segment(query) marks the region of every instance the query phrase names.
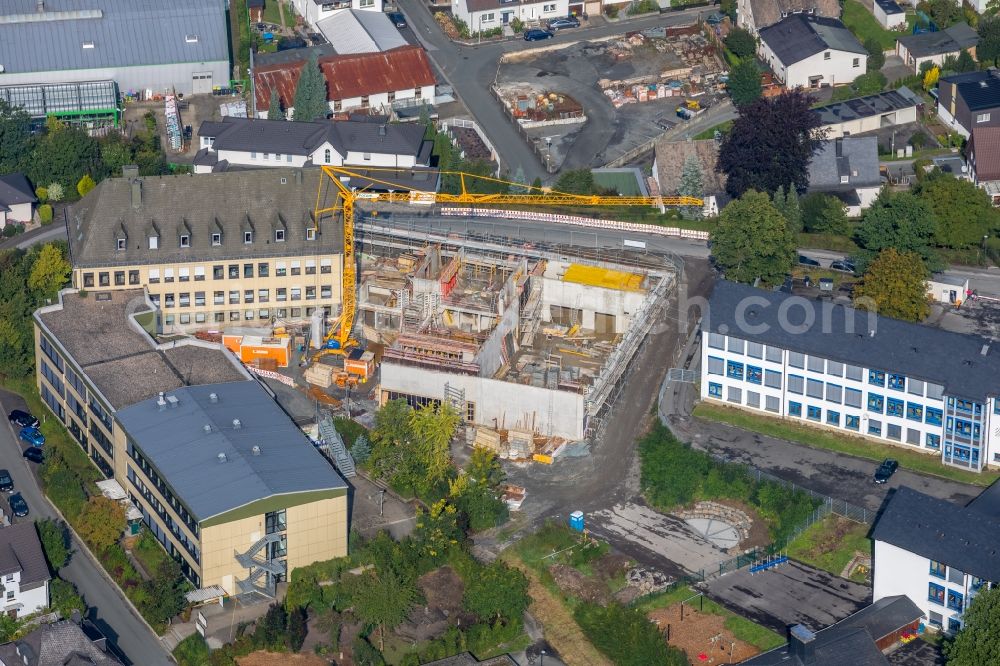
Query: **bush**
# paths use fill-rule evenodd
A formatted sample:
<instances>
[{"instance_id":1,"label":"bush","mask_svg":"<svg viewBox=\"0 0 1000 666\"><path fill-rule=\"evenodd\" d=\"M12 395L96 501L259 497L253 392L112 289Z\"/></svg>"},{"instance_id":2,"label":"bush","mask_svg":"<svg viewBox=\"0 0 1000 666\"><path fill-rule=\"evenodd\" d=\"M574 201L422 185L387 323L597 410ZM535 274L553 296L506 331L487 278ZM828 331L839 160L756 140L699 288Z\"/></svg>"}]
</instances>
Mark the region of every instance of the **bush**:
<instances>
[{"instance_id":1,"label":"bush","mask_svg":"<svg viewBox=\"0 0 1000 666\"><path fill-rule=\"evenodd\" d=\"M48 199L49 194L47 188L43 186L39 186L35 191L35 194L40 203L45 203Z\"/></svg>"},{"instance_id":2,"label":"bush","mask_svg":"<svg viewBox=\"0 0 1000 666\"><path fill-rule=\"evenodd\" d=\"M64 197L65 191L63 185L57 182L53 182L47 187L48 195L48 199L54 202L60 202Z\"/></svg>"},{"instance_id":3,"label":"bush","mask_svg":"<svg viewBox=\"0 0 1000 666\"><path fill-rule=\"evenodd\" d=\"M659 5L653 0L639 0L638 2L634 2L630 4L627 11L628 15L635 15L654 12L659 12Z\"/></svg>"},{"instance_id":4,"label":"bush","mask_svg":"<svg viewBox=\"0 0 1000 666\"><path fill-rule=\"evenodd\" d=\"M53 210L51 204L44 204L39 206L37 210L40 222L44 225L50 224L53 219Z\"/></svg>"},{"instance_id":5,"label":"bush","mask_svg":"<svg viewBox=\"0 0 1000 666\"><path fill-rule=\"evenodd\" d=\"M917 149L921 148L927 144L928 138L926 134L921 131L916 131L910 138L909 142L913 147Z\"/></svg>"},{"instance_id":6,"label":"bush","mask_svg":"<svg viewBox=\"0 0 1000 666\"><path fill-rule=\"evenodd\" d=\"M523 33L524 25L520 18L514 17L509 24L512 30L517 34Z\"/></svg>"},{"instance_id":7,"label":"bush","mask_svg":"<svg viewBox=\"0 0 1000 666\"><path fill-rule=\"evenodd\" d=\"M71 583L59 578L53 578L50 583L50 610L60 613L63 618L69 618L74 610L78 610L81 614L85 614L87 610L86 606L76 587Z\"/></svg>"},{"instance_id":8,"label":"bush","mask_svg":"<svg viewBox=\"0 0 1000 666\"><path fill-rule=\"evenodd\" d=\"M65 565L69 558L69 535L65 523L50 519L43 519L36 524L45 555L52 570L56 572Z\"/></svg>"},{"instance_id":9,"label":"bush","mask_svg":"<svg viewBox=\"0 0 1000 666\"><path fill-rule=\"evenodd\" d=\"M385 662L380 652L364 638L358 637L353 644L353 651L354 663L360 666L384 666Z\"/></svg>"},{"instance_id":10,"label":"bush","mask_svg":"<svg viewBox=\"0 0 1000 666\"><path fill-rule=\"evenodd\" d=\"M734 28L727 36L724 41L726 47L734 54L741 59L751 57L755 54L757 45L753 36L746 30L742 28Z\"/></svg>"},{"instance_id":11,"label":"bush","mask_svg":"<svg viewBox=\"0 0 1000 666\"><path fill-rule=\"evenodd\" d=\"M203 637L197 632L181 641L173 650L173 655L179 666L204 666L209 663L210 653L208 646Z\"/></svg>"},{"instance_id":12,"label":"bush","mask_svg":"<svg viewBox=\"0 0 1000 666\"><path fill-rule=\"evenodd\" d=\"M2 231L2 236L5 238L10 238L17 234L17 225L11 223L7 223L4 227Z\"/></svg>"},{"instance_id":13,"label":"bush","mask_svg":"<svg viewBox=\"0 0 1000 666\"><path fill-rule=\"evenodd\" d=\"M619 13L619 9L617 5L607 5L604 10L606 16L612 19L616 19Z\"/></svg>"},{"instance_id":14,"label":"bush","mask_svg":"<svg viewBox=\"0 0 1000 666\"><path fill-rule=\"evenodd\" d=\"M592 603L581 603L574 612L574 617L585 635L598 650L619 666L645 666L649 664L658 664L662 666L687 666L688 662L684 652L667 644L658 630L641 611L612 603L605 607Z\"/></svg>"}]
</instances>

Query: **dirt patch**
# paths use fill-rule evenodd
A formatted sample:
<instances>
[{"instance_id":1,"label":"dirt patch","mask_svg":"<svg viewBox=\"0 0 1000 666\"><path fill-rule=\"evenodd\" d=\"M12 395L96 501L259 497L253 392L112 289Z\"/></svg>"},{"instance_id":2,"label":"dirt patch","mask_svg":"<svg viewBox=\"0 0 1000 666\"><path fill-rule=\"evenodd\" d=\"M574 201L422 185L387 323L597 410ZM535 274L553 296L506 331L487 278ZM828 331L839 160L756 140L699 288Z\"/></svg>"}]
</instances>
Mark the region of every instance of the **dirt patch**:
<instances>
[{"instance_id":1,"label":"dirt patch","mask_svg":"<svg viewBox=\"0 0 1000 666\"><path fill-rule=\"evenodd\" d=\"M683 620L681 620L681 603L650 612L649 617L668 638L668 643L683 650L687 655L689 663L694 665L707 664L738 664L761 652L756 647L735 638L731 632L724 627L724 620L723 616L701 613L686 604L683 610Z\"/></svg>"},{"instance_id":2,"label":"dirt patch","mask_svg":"<svg viewBox=\"0 0 1000 666\"><path fill-rule=\"evenodd\" d=\"M609 581L620 576L624 576L627 572L634 564L631 559L624 555L614 553L610 553L605 555L593 563L592 566L595 572L604 579Z\"/></svg>"},{"instance_id":3,"label":"dirt patch","mask_svg":"<svg viewBox=\"0 0 1000 666\"><path fill-rule=\"evenodd\" d=\"M727 499L713 500L719 504L728 506L739 510L745 513L751 520L751 525L749 531L748 537L739 544L739 550L747 550L753 548L765 547L771 543L771 539L767 522L758 512L754 507L745 503L735 500Z\"/></svg>"},{"instance_id":4,"label":"dirt patch","mask_svg":"<svg viewBox=\"0 0 1000 666\"><path fill-rule=\"evenodd\" d=\"M273 666L278 663L284 666L329 666L329 661L317 655L303 654L276 653L265 651L258 651L236 659L238 666Z\"/></svg>"},{"instance_id":5,"label":"dirt patch","mask_svg":"<svg viewBox=\"0 0 1000 666\"><path fill-rule=\"evenodd\" d=\"M568 596L573 596L585 601L606 604L610 597L609 591L606 584L602 581L589 578L574 568L560 564L555 564L549 567L549 571L561 591Z\"/></svg>"}]
</instances>

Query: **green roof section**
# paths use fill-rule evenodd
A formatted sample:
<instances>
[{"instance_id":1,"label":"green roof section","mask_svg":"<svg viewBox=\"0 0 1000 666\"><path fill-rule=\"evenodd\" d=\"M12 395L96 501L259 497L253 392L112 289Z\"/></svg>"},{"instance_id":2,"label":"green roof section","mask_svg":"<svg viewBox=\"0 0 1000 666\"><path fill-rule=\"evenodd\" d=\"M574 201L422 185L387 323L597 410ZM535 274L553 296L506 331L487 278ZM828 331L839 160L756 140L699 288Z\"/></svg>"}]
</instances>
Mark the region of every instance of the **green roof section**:
<instances>
[{"instance_id":1,"label":"green roof section","mask_svg":"<svg viewBox=\"0 0 1000 666\"><path fill-rule=\"evenodd\" d=\"M649 196L648 189L645 183L645 178L639 168L603 168L592 170L595 185L606 190L613 190L622 196Z\"/></svg>"}]
</instances>

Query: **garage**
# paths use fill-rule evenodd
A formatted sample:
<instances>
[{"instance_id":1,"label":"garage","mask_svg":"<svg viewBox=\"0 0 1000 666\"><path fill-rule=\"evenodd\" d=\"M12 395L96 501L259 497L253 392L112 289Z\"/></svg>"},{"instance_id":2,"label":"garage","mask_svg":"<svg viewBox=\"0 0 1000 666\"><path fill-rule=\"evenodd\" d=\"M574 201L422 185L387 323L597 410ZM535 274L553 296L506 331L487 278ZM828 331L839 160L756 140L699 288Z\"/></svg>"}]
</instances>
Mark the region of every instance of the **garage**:
<instances>
[{"instance_id":1,"label":"garage","mask_svg":"<svg viewBox=\"0 0 1000 666\"><path fill-rule=\"evenodd\" d=\"M192 77L193 87L193 94L211 94L213 87L213 76L211 72L203 72L201 73L194 73Z\"/></svg>"}]
</instances>

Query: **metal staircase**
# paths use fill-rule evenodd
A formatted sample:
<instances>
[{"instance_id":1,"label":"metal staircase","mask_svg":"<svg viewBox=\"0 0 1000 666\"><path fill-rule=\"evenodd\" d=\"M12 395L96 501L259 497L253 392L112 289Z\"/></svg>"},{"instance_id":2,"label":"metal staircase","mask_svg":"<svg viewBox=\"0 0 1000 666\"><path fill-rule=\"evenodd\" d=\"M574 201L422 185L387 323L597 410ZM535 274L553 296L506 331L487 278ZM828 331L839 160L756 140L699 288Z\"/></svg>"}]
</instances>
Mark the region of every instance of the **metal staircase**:
<instances>
[{"instance_id":1,"label":"metal staircase","mask_svg":"<svg viewBox=\"0 0 1000 666\"><path fill-rule=\"evenodd\" d=\"M280 542L284 536L280 533L273 533L264 536L250 546L248 550L242 553L236 552L235 558L239 564L250 572L246 579L236 580L237 588L241 594L260 593L270 597L274 596L277 576L284 576L286 572L286 562L278 560L268 559L268 547L272 544ZM264 549L264 559L258 559L257 554ZM262 585L257 583L263 576L265 580Z\"/></svg>"},{"instance_id":2,"label":"metal staircase","mask_svg":"<svg viewBox=\"0 0 1000 666\"><path fill-rule=\"evenodd\" d=\"M328 417L320 419L319 432L322 446L332 458L334 465L343 477L348 478L356 476L356 465L342 438L335 428L333 420Z\"/></svg>"},{"instance_id":3,"label":"metal staircase","mask_svg":"<svg viewBox=\"0 0 1000 666\"><path fill-rule=\"evenodd\" d=\"M521 346L532 346L535 335L541 323L541 319L539 315L542 303L541 292L541 281L537 279L529 279L530 292L523 308L520 313Z\"/></svg>"}]
</instances>

